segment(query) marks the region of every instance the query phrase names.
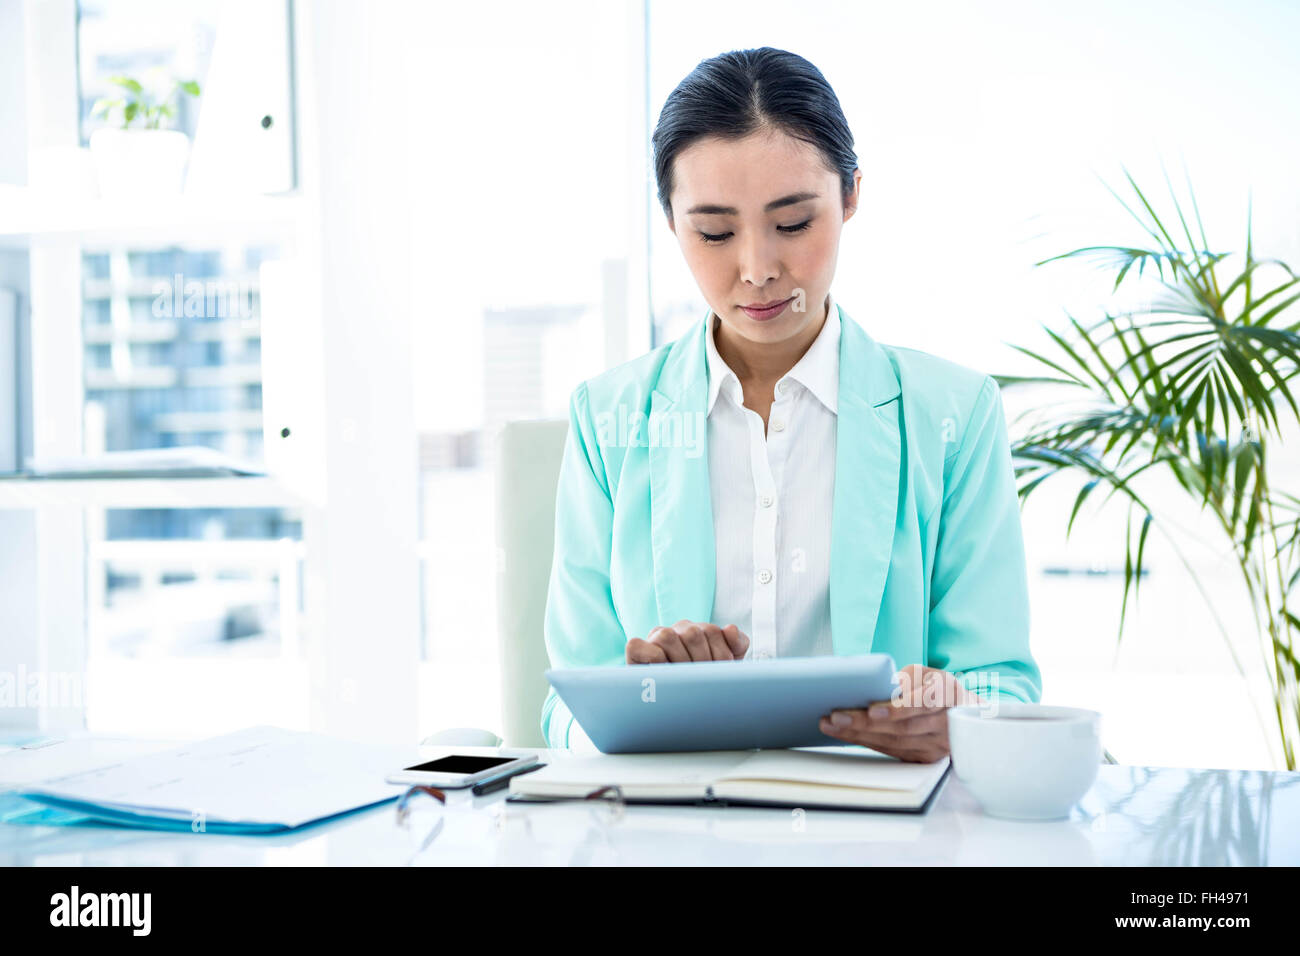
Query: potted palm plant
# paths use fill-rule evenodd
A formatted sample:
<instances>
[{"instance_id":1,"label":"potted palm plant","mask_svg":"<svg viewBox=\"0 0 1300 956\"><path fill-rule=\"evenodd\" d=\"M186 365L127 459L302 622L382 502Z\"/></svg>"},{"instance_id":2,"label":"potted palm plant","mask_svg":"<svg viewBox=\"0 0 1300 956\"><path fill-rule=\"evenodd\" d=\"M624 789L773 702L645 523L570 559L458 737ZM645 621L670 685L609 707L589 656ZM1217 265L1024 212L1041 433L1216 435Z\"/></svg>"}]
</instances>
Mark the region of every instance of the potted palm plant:
<instances>
[{"instance_id":1,"label":"potted palm plant","mask_svg":"<svg viewBox=\"0 0 1300 956\"><path fill-rule=\"evenodd\" d=\"M1300 277L1285 261L1256 257L1248 206L1244 254L1211 250L1189 183L1190 208L1186 210L1170 184L1173 214L1162 219L1127 170L1123 172L1134 195L1132 206L1110 189L1150 239L1141 245L1088 246L1041 261L1036 266L1071 258L1090 259L1115 275L1111 291L1118 299L1122 285L1145 279L1148 292L1139 305L1105 310L1101 319L1085 323L1069 315L1066 328L1045 328L1049 342L1040 349L1012 346L1032 360L1041 375L996 376L1003 388L1034 385L1079 400L1035 407L1016 418L1012 447L1022 504L1047 478L1069 475L1080 483L1066 526L1067 535L1085 501L1096 492L1118 498L1128 509L1119 633L1122 638L1125 612L1141 583L1148 534L1164 533L1190 575L1196 575L1168 526L1171 506L1191 502L1205 515L1236 570L1251 603L1285 766L1294 771L1300 728L1300 669L1294 640L1300 629L1300 500L1274 461L1284 431L1300 423L1293 382L1300 368ZM1170 476L1181 503L1148 491L1148 478Z\"/></svg>"},{"instance_id":2,"label":"potted palm plant","mask_svg":"<svg viewBox=\"0 0 1300 956\"><path fill-rule=\"evenodd\" d=\"M164 85L143 82L130 76L114 76L109 80L120 91L118 96L100 98L92 107L92 115L115 124L94 131L89 139L90 152L102 196L117 198L131 198L146 195L174 195L181 193L189 150L189 139L183 132L163 127L175 117L176 99L183 94L198 97L200 93L198 82L173 80Z\"/></svg>"}]
</instances>

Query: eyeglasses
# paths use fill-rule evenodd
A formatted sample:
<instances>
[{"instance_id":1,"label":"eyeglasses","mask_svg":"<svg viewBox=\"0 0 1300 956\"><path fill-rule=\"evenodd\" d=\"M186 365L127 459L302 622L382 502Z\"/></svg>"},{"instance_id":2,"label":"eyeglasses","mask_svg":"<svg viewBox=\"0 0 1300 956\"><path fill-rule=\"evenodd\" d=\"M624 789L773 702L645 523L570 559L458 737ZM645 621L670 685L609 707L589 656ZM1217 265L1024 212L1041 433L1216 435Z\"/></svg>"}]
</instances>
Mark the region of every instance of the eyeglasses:
<instances>
[{"instance_id":1,"label":"eyeglasses","mask_svg":"<svg viewBox=\"0 0 1300 956\"><path fill-rule=\"evenodd\" d=\"M409 822L411 800L420 794L427 794L445 806L447 801L445 791L429 786L413 785L400 797L396 805L396 813L398 825L405 825ZM610 808L615 818L621 817L626 807L626 799L621 787L614 785L606 785L588 793L580 799L587 801L599 800L605 802Z\"/></svg>"},{"instance_id":2,"label":"eyeglasses","mask_svg":"<svg viewBox=\"0 0 1300 956\"><path fill-rule=\"evenodd\" d=\"M592 791L582 798L586 801L602 800L609 807L609 819L618 820L623 817L627 805L624 793L618 785L608 785Z\"/></svg>"},{"instance_id":3,"label":"eyeglasses","mask_svg":"<svg viewBox=\"0 0 1300 956\"><path fill-rule=\"evenodd\" d=\"M627 804L623 790L618 785L609 785L594 789L577 800L591 806L591 822L605 843L609 844L608 825L620 821L624 815ZM412 810L411 805L416 797L423 794L436 800L440 810L447 807L447 794L438 788L416 785L408 788L396 803L396 818L399 826L409 830ZM533 839L532 809L511 808L510 801L497 801L488 809L494 816L494 827L500 834L512 822L521 823L529 840ZM413 864L444 830L447 821L445 814L439 814L437 821L422 841L409 862ZM521 801L526 807L534 801ZM566 800L540 802L572 802ZM604 812L597 811L598 806L603 808Z\"/></svg>"},{"instance_id":4,"label":"eyeglasses","mask_svg":"<svg viewBox=\"0 0 1300 956\"><path fill-rule=\"evenodd\" d=\"M396 813L397 823L404 827L408 825L410 814L410 802L412 798L421 793L431 796L444 806L446 805L446 795L442 790L428 786L417 785L409 787L396 804Z\"/></svg>"}]
</instances>

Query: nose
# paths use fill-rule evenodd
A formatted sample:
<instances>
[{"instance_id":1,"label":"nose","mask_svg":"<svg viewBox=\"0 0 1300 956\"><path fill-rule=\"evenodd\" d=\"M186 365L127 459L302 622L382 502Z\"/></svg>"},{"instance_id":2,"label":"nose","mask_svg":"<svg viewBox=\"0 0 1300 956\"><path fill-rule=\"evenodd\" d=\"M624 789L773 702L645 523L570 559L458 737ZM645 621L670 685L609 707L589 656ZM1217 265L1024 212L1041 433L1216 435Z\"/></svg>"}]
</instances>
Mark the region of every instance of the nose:
<instances>
[{"instance_id":1,"label":"nose","mask_svg":"<svg viewBox=\"0 0 1300 956\"><path fill-rule=\"evenodd\" d=\"M739 270L742 281L756 290L766 287L769 282L780 277L781 271L778 257L768 236L763 235L761 230L749 230L747 239L737 245L740 251Z\"/></svg>"}]
</instances>

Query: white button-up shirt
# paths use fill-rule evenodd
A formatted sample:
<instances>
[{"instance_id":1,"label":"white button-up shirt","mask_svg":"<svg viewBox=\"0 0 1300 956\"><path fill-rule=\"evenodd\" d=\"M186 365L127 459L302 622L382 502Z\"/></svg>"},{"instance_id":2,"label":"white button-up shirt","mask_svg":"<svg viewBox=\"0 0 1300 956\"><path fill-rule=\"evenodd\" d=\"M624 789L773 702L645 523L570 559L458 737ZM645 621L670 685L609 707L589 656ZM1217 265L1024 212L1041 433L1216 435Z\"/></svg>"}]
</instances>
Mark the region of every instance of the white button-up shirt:
<instances>
[{"instance_id":1,"label":"white button-up shirt","mask_svg":"<svg viewBox=\"0 0 1300 956\"><path fill-rule=\"evenodd\" d=\"M816 339L790 371L777 383L766 435L760 414L743 406L740 381L719 355L713 335L719 320L713 314L706 342L709 384L708 411L708 451L716 556L716 582L711 624L735 624L751 638L748 659L832 654L829 596L832 502L835 467L840 325L837 307L828 295L826 320Z\"/></svg>"}]
</instances>

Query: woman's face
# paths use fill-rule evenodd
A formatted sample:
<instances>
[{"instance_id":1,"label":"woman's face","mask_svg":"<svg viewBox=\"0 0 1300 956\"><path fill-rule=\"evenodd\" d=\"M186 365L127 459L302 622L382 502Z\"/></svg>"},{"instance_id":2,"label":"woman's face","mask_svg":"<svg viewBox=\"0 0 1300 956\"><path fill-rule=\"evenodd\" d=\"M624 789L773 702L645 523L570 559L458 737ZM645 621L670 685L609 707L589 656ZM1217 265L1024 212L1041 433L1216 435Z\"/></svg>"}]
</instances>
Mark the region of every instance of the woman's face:
<instances>
[{"instance_id":1,"label":"woman's face","mask_svg":"<svg viewBox=\"0 0 1300 956\"><path fill-rule=\"evenodd\" d=\"M695 142L675 157L671 225L688 265L711 308L733 334L756 343L773 344L796 338L822 319L822 309L834 275L842 226L856 211L861 173L855 170L854 193L842 204L840 177L829 169L815 147L782 133L764 131L732 142L712 137ZM748 313L744 307L788 300L793 300L774 314Z\"/></svg>"}]
</instances>

